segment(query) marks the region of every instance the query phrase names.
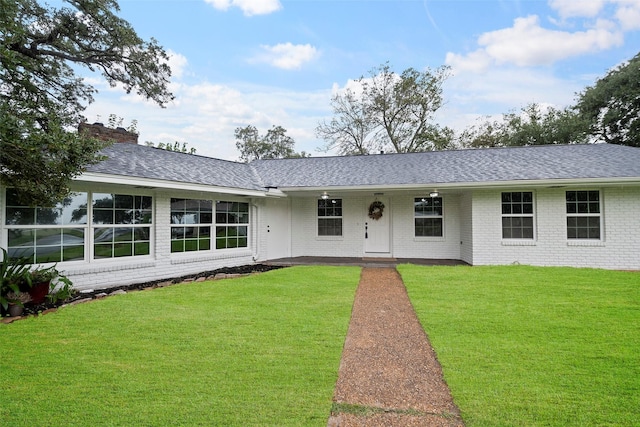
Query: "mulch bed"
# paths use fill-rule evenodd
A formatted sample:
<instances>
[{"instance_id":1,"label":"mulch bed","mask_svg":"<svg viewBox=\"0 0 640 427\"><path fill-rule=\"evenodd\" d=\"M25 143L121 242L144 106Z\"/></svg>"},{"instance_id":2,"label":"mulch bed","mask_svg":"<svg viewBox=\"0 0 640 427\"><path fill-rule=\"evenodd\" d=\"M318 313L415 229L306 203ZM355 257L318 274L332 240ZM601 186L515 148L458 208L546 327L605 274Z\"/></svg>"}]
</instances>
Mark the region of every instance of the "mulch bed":
<instances>
[{"instance_id":1,"label":"mulch bed","mask_svg":"<svg viewBox=\"0 0 640 427\"><path fill-rule=\"evenodd\" d=\"M464 425L457 407L443 378L441 367L409 300L403 283L395 268L364 268L356 294L352 315L343 351L337 384L335 388L333 410L328 422L328 427L375 426L427 426L448 427Z\"/></svg>"},{"instance_id":2,"label":"mulch bed","mask_svg":"<svg viewBox=\"0 0 640 427\"><path fill-rule=\"evenodd\" d=\"M40 304L33 304L27 303L24 308L23 316L35 315L45 313L56 309L63 305L73 304L93 299L107 296L111 294L150 289L167 286L173 284L202 280L213 279L214 277L243 275L262 272L282 268L281 266L276 266L260 264L232 267L226 267L215 270L202 272L195 274L178 277L113 287L88 290L77 292L70 298L64 301L60 301L56 303L52 303L47 300Z\"/></svg>"}]
</instances>

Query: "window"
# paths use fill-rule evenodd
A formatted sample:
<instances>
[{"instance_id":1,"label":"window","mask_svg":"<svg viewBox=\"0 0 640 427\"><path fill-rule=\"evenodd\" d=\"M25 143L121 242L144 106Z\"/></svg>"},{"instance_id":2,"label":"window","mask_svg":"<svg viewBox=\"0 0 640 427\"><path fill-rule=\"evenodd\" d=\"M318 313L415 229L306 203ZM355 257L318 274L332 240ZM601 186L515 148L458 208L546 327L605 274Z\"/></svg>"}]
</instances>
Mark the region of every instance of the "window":
<instances>
[{"instance_id":1,"label":"window","mask_svg":"<svg viewBox=\"0 0 640 427\"><path fill-rule=\"evenodd\" d=\"M150 255L150 238L152 219L152 197L148 196L127 195L79 192L73 193L66 199L52 207L31 207L20 204L15 190L7 189L6 223L8 232L8 255L13 258L27 257L34 263L58 262L84 260L92 238L94 259L144 255Z\"/></svg>"},{"instance_id":2,"label":"window","mask_svg":"<svg viewBox=\"0 0 640 427\"><path fill-rule=\"evenodd\" d=\"M211 225L213 221L213 204L211 200L200 200L171 198L171 252L183 252L207 250L211 249Z\"/></svg>"},{"instance_id":3,"label":"window","mask_svg":"<svg viewBox=\"0 0 640 427\"><path fill-rule=\"evenodd\" d=\"M533 192L502 192L502 239L534 239L534 219L533 196Z\"/></svg>"},{"instance_id":4,"label":"window","mask_svg":"<svg viewBox=\"0 0 640 427\"><path fill-rule=\"evenodd\" d=\"M94 259L146 255L150 254L150 237L152 218L152 196L142 196L99 193L94 193L92 199L92 217L94 244Z\"/></svg>"},{"instance_id":5,"label":"window","mask_svg":"<svg viewBox=\"0 0 640 427\"><path fill-rule=\"evenodd\" d=\"M318 236L342 236L342 199L319 199L317 204L318 208L317 210L318 220Z\"/></svg>"},{"instance_id":6,"label":"window","mask_svg":"<svg viewBox=\"0 0 640 427\"><path fill-rule=\"evenodd\" d=\"M73 193L61 203L51 207L30 207L20 203L15 189L8 189L6 193L6 221L8 236L8 253L10 258L29 258L31 263L41 263L80 260L85 259L85 235L87 227L87 193Z\"/></svg>"},{"instance_id":7,"label":"window","mask_svg":"<svg viewBox=\"0 0 640 427\"><path fill-rule=\"evenodd\" d=\"M236 248L248 246L249 203L222 201L216 201L215 215L216 221L216 249Z\"/></svg>"},{"instance_id":8,"label":"window","mask_svg":"<svg viewBox=\"0 0 640 427\"><path fill-rule=\"evenodd\" d=\"M567 239L593 239L598 240L601 238L600 201L600 195L599 191L566 191L566 198L567 228Z\"/></svg>"},{"instance_id":9,"label":"window","mask_svg":"<svg viewBox=\"0 0 640 427\"><path fill-rule=\"evenodd\" d=\"M414 198L414 232L415 237L443 237L443 206L442 197L425 197L423 198Z\"/></svg>"}]
</instances>

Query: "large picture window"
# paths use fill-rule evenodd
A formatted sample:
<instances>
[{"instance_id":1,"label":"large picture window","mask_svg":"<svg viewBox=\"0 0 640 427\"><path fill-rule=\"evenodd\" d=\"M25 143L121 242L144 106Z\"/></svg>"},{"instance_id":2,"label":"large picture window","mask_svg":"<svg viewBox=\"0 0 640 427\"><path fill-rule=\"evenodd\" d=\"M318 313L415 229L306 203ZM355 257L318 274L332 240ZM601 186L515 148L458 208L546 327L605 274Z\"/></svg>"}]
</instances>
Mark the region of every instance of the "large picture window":
<instances>
[{"instance_id":1,"label":"large picture window","mask_svg":"<svg viewBox=\"0 0 640 427\"><path fill-rule=\"evenodd\" d=\"M221 249L247 247L248 245L249 203L222 201L216 201L215 213L216 223L216 249Z\"/></svg>"},{"instance_id":2,"label":"large picture window","mask_svg":"<svg viewBox=\"0 0 640 427\"><path fill-rule=\"evenodd\" d=\"M414 229L415 237L443 237L443 221L444 217L442 197L426 197L422 198L414 198Z\"/></svg>"},{"instance_id":3,"label":"large picture window","mask_svg":"<svg viewBox=\"0 0 640 427\"><path fill-rule=\"evenodd\" d=\"M342 199L319 199L317 204L318 226L318 236L342 236Z\"/></svg>"},{"instance_id":4,"label":"large picture window","mask_svg":"<svg viewBox=\"0 0 640 427\"><path fill-rule=\"evenodd\" d=\"M73 193L60 203L50 207L31 207L21 204L18 200L18 195L14 189L7 189L6 200L5 222L8 233L8 255L12 258L28 258L32 264L42 263L81 260L85 259L85 238L87 227L87 193Z\"/></svg>"},{"instance_id":5,"label":"large picture window","mask_svg":"<svg viewBox=\"0 0 640 427\"><path fill-rule=\"evenodd\" d=\"M597 240L601 239L601 218L600 191L566 191L566 198L567 228L567 239L590 239Z\"/></svg>"},{"instance_id":6,"label":"large picture window","mask_svg":"<svg viewBox=\"0 0 640 427\"><path fill-rule=\"evenodd\" d=\"M211 230L213 219L213 201L207 200L183 199L171 198L171 252L183 252L209 250L211 249Z\"/></svg>"},{"instance_id":7,"label":"large picture window","mask_svg":"<svg viewBox=\"0 0 640 427\"><path fill-rule=\"evenodd\" d=\"M7 189L6 223L8 232L8 255L13 258L27 257L34 264L53 262L84 260L89 252L86 248L93 244L93 259L146 255L150 254L150 238L152 219L152 197L146 196L99 193L75 192L61 202L51 207L31 207L20 204L15 190Z\"/></svg>"},{"instance_id":8,"label":"large picture window","mask_svg":"<svg viewBox=\"0 0 640 427\"><path fill-rule=\"evenodd\" d=\"M94 193L92 199L92 217L94 244L94 255L95 259L146 255L150 254L150 239L152 219L152 197L148 196L127 195L104 193Z\"/></svg>"},{"instance_id":9,"label":"large picture window","mask_svg":"<svg viewBox=\"0 0 640 427\"><path fill-rule=\"evenodd\" d=\"M534 239L534 205L532 192L503 192L501 197L502 215L502 239Z\"/></svg>"}]
</instances>

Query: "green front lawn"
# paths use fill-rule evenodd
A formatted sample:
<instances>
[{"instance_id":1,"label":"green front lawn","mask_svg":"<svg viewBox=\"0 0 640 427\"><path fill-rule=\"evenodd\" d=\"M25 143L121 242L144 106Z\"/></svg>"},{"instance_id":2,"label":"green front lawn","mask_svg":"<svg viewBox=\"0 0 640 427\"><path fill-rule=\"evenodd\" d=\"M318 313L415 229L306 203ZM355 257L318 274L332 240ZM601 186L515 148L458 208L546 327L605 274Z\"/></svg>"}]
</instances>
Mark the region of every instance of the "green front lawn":
<instances>
[{"instance_id":1,"label":"green front lawn","mask_svg":"<svg viewBox=\"0 0 640 427\"><path fill-rule=\"evenodd\" d=\"M83 425L125 425L326 426L360 268L352 267L294 267L243 278L181 285L132 293L63 309L56 313L0 326L0 424L16 426ZM640 426L640 273L565 268L501 267L423 267L404 265L399 267L412 301L443 366L446 379L468 426Z\"/></svg>"},{"instance_id":2,"label":"green front lawn","mask_svg":"<svg viewBox=\"0 0 640 427\"><path fill-rule=\"evenodd\" d=\"M640 426L640 273L566 268L539 268L520 266L492 267L423 267L404 265L399 268L417 313L436 351L447 382L468 426Z\"/></svg>"},{"instance_id":3,"label":"green front lawn","mask_svg":"<svg viewBox=\"0 0 640 427\"><path fill-rule=\"evenodd\" d=\"M167 425L286 426L325 425L331 408L334 387L360 269L356 267L293 267L237 279L176 285L171 287L131 293L62 309L56 313L0 326L0 425L43 426L64 425L87 426L163 426Z\"/></svg>"}]
</instances>

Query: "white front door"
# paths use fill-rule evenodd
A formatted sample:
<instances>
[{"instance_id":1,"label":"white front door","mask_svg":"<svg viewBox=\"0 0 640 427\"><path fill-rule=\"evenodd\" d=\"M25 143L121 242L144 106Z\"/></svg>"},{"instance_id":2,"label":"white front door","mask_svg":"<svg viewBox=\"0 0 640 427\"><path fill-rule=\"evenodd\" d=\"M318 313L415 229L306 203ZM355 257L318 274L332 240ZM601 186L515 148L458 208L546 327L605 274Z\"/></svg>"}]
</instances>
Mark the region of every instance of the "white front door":
<instances>
[{"instance_id":1,"label":"white front door","mask_svg":"<svg viewBox=\"0 0 640 427\"><path fill-rule=\"evenodd\" d=\"M287 199L267 199L265 208L266 210L266 223L262 225L266 236L267 248L266 259L274 259L290 257L290 245L291 241L290 224L289 203Z\"/></svg>"},{"instance_id":2,"label":"white front door","mask_svg":"<svg viewBox=\"0 0 640 427\"><path fill-rule=\"evenodd\" d=\"M365 238L364 249L365 255L390 255L390 213L391 211L388 198L377 197L368 201L365 212Z\"/></svg>"}]
</instances>

